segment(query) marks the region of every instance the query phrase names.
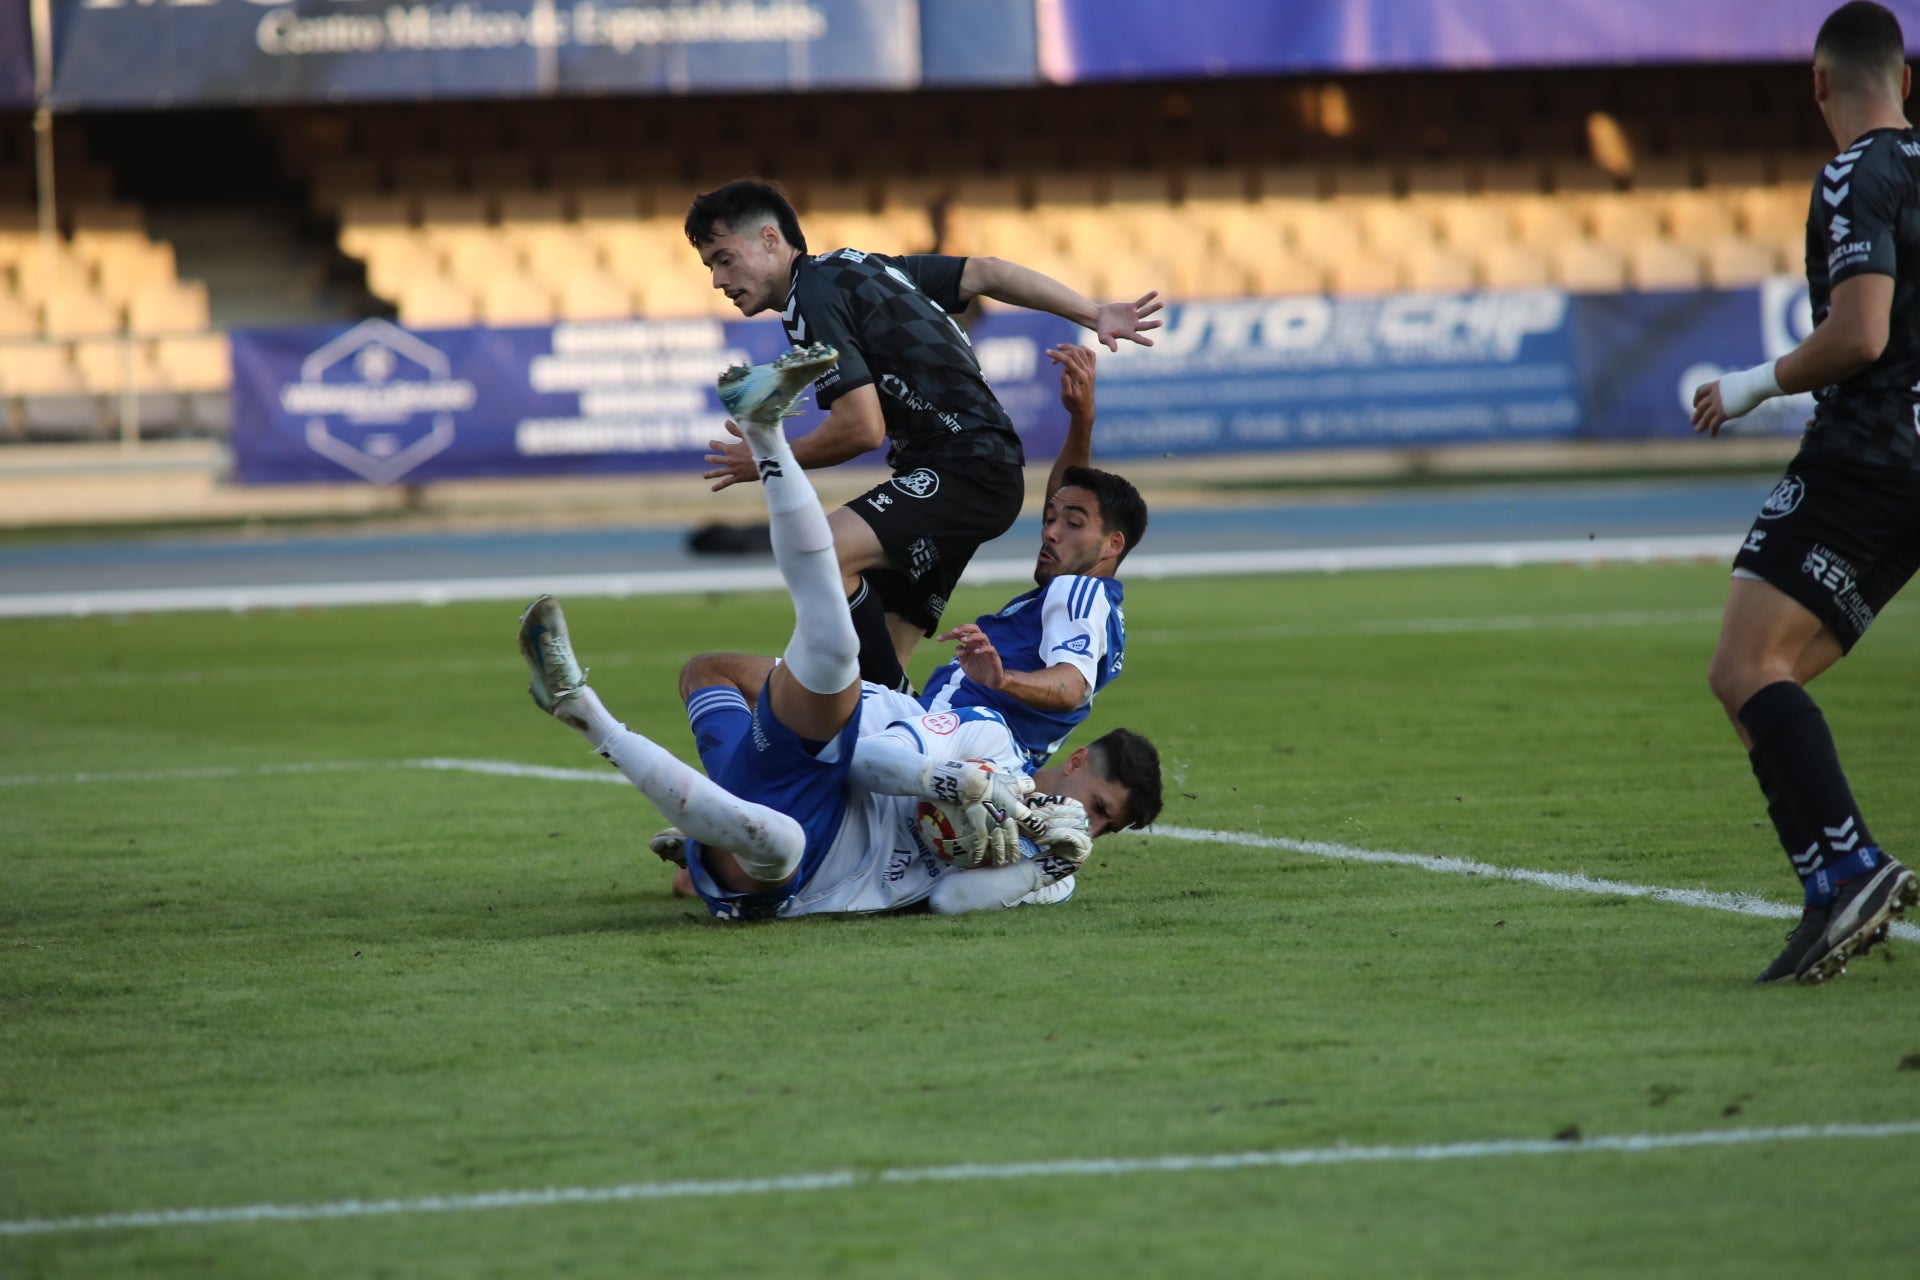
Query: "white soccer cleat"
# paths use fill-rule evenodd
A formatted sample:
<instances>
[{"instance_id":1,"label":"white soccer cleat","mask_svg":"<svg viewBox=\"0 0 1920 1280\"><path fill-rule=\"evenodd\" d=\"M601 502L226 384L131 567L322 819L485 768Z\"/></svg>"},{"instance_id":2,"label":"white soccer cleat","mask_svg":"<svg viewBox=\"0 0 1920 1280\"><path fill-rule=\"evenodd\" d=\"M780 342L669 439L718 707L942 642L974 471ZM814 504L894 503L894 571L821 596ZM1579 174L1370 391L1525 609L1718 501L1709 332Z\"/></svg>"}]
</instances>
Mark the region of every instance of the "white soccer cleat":
<instances>
[{"instance_id":1,"label":"white soccer cleat","mask_svg":"<svg viewBox=\"0 0 1920 1280\"><path fill-rule=\"evenodd\" d=\"M529 605L520 620L518 643L530 673L529 692L538 707L575 728L584 728L585 720L577 708L580 692L585 685L587 673L578 663L573 653L564 615L558 602L549 595L542 595Z\"/></svg>"},{"instance_id":2,"label":"white soccer cleat","mask_svg":"<svg viewBox=\"0 0 1920 1280\"><path fill-rule=\"evenodd\" d=\"M795 405L810 385L837 362L838 350L823 342L794 348L767 365L734 365L718 376L717 387L722 404L737 423L770 426L801 411Z\"/></svg>"}]
</instances>

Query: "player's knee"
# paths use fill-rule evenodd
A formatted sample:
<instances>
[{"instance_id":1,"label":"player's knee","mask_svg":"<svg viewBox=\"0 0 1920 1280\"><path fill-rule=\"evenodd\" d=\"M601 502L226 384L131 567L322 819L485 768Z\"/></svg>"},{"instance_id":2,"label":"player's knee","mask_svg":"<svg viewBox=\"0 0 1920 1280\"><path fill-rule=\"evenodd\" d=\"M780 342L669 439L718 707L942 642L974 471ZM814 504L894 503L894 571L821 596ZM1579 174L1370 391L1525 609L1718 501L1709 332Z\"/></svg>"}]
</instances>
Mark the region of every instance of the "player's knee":
<instances>
[{"instance_id":1,"label":"player's knee","mask_svg":"<svg viewBox=\"0 0 1920 1280\"><path fill-rule=\"evenodd\" d=\"M709 653L697 655L686 662L681 669L679 680L679 693L683 701L698 689L722 685L737 685L725 655Z\"/></svg>"}]
</instances>

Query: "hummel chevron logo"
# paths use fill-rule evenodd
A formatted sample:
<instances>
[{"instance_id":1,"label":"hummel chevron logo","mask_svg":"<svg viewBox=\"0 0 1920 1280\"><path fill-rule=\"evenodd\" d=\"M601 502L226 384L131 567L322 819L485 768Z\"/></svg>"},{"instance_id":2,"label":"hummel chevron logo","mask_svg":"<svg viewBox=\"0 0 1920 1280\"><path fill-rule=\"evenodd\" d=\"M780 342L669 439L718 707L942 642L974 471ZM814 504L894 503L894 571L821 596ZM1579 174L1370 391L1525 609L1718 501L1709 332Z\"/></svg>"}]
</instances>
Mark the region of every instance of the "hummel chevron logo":
<instances>
[{"instance_id":1,"label":"hummel chevron logo","mask_svg":"<svg viewBox=\"0 0 1920 1280\"><path fill-rule=\"evenodd\" d=\"M783 472L779 463L774 459L769 458L758 460L757 464L760 477L763 481L771 477L783 477Z\"/></svg>"},{"instance_id":2,"label":"hummel chevron logo","mask_svg":"<svg viewBox=\"0 0 1920 1280\"><path fill-rule=\"evenodd\" d=\"M1850 816L1840 827L1822 827L1823 832L1829 837L1829 845L1836 852L1844 853L1851 852L1859 843L1859 834L1854 829L1854 819ZM1843 844L1841 837L1845 837Z\"/></svg>"},{"instance_id":3,"label":"hummel chevron logo","mask_svg":"<svg viewBox=\"0 0 1920 1280\"><path fill-rule=\"evenodd\" d=\"M1836 206L1846 198L1850 190L1850 184L1844 183L1837 188L1826 187L1822 189L1822 198L1831 206Z\"/></svg>"},{"instance_id":4,"label":"hummel chevron logo","mask_svg":"<svg viewBox=\"0 0 1920 1280\"><path fill-rule=\"evenodd\" d=\"M1830 164L1824 168L1823 172L1829 181L1837 182L1845 179L1853 167L1853 161L1845 164Z\"/></svg>"}]
</instances>

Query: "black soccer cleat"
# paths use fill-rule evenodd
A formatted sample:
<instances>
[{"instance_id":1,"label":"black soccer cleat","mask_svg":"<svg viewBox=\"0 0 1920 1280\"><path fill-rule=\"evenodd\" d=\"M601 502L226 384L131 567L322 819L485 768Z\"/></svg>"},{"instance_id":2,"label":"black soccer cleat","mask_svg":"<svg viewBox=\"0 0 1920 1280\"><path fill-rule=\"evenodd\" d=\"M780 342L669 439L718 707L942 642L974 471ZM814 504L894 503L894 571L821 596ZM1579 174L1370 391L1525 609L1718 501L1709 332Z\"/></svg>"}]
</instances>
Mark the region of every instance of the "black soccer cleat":
<instances>
[{"instance_id":1,"label":"black soccer cleat","mask_svg":"<svg viewBox=\"0 0 1920 1280\"><path fill-rule=\"evenodd\" d=\"M1826 932L1831 915L1831 906L1807 906L1796 927L1787 935L1787 946L1755 980L1758 985L1794 979L1807 957Z\"/></svg>"},{"instance_id":2,"label":"black soccer cleat","mask_svg":"<svg viewBox=\"0 0 1920 1280\"><path fill-rule=\"evenodd\" d=\"M1910 906L1920 901L1920 883L1912 871L1889 857L1870 875L1862 876L1838 888L1826 928L1801 961L1795 977L1802 983L1816 985L1843 973L1849 960L1868 951L1887 936L1891 922Z\"/></svg>"}]
</instances>

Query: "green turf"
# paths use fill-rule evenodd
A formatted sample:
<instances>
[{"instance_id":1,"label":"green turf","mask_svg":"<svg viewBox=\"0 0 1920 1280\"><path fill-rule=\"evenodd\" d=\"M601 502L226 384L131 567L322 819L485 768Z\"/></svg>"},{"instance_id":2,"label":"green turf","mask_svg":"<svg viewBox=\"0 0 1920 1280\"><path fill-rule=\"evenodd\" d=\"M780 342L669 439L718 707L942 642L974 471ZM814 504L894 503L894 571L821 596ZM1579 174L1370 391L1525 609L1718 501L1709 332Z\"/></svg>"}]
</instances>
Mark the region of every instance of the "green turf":
<instances>
[{"instance_id":1,"label":"green turf","mask_svg":"<svg viewBox=\"0 0 1920 1280\"><path fill-rule=\"evenodd\" d=\"M1751 987L1786 926L1770 919L1154 835L1105 839L1070 905L953 920L917 917L726 926L667 896L648 805L624 786L377 767L427 756L605 769L526 700L507 606L15 622L0 627L0 805L0 1222L189 1207L327 1202L952 1165L1650 1133L1920 1119L1920 974L1903 942L1824 989ZM1893 1275L1913 1264L1903 1223L1920 1190L1920 1137L1678 1150L1001 1180L303 1221L0 1235L0 1277L991 1275L1794 1276L1825 1268ZM1095 716L1152 734L1168 764L1168 823L1791 899L1795 892L1739 750L1703 682L1725 570L1687 565L1131 583L1128 667ZM701 648L780 649L790 623L782 600L759 596L569 603L577 644L612 709L682 751L689 745L673 685L679 661ZM1854 656L1816 686L1877 837L1896 852L1920 846L1912 757L1920 613L1894 609ZM73 773L340 765L338 769L76 782ZM955 617L998 602L970 591Z\"/></svg>"}]
</instances>

